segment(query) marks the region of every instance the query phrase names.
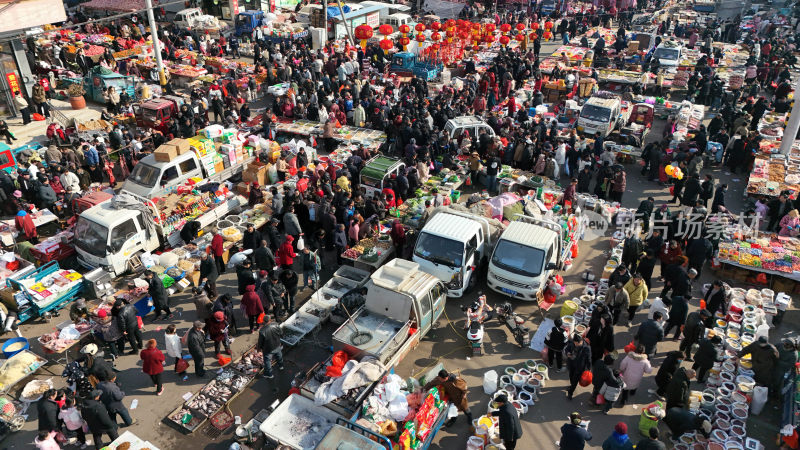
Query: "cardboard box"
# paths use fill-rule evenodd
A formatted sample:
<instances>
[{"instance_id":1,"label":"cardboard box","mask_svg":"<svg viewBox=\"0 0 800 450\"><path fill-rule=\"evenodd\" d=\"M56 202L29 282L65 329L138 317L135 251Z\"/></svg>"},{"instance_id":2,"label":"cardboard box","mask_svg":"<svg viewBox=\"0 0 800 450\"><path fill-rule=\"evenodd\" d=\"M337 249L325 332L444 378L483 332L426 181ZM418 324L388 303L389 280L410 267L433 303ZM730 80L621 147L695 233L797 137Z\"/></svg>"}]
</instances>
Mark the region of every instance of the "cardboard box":
<instances>
[{"instance_id":1,"label":"cardboard box","mask_svg":"<svg viewBox=\"0 0 800 450\"><path fill-rule=\"evenodd\" d=\"M154 153L156 161L163 162L168 162L174 159L178 156L178 149L174 145L166 144L162 144Z\"/></svg>"},{"instance_id":2,"label":"cardboard box","mask_svg":"<svg viewBox=\"0 0 800 450\"><path fill-rule=\"evenodd\" d=\"M200 271L192 271L188 276L188 277L193 284L195 286L199 286L200 282Z\"/></svg>"},{"instance_id":3,"label":"cardboard box","mask_svg":"<svg viewBox=\"0 0 800 450\"><path fill-rule=\"evenodd\" d=\"M166 144L172 145L176 147L178 151L178 155L181 155L190 151L192 146L190 142L186 139L174 138Z\"/></svg>"},{"instance_id":4,"label":"cardboard box","mask_svg":"<svg viewBox=\"0 0 800 450\"><path fill-rule=\"evenodd\" d=\"M242 174L242 181L249 183L256 182L260 184L258 185L264 186L268 185L268 166L254 166L251 164Z\"/></svg>"},{"instance_id":5,"label":"cardboard box","mask_svg":"<svg viewBox=\"0 0 800 450\"><path fill-rule=\"evenodd\" d=\"M628 43L627 52L630 53L634 53L638 51L639 47L639 42L637 41L631 41Z\"/></svg>"},{"instance_id":6,"label":"cardboard box","mask_svg":"<svg viewBox=\"0 0 800 450\"><path fill-rule=\"evenodd\" d=\"M248 185L248 181L244 179L244 175L243 177L243 181L239 183L235 184L234 191L240 195L247 195L249 191Z\"/></svg>"}]
</instances>

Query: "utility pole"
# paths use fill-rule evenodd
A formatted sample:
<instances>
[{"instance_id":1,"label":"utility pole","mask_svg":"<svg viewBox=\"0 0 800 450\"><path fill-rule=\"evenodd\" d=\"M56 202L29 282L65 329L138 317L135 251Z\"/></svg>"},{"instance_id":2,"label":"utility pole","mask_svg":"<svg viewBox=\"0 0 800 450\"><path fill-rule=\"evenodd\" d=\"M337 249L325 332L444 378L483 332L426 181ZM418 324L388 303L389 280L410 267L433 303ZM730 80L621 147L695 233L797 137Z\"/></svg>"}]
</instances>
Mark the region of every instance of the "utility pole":
<instances>
[{"instance_id":1,"label":"utility pole","mask_svg":"<svg viewBox=\"0 0 800 450\"><path fill-rule=\"evenodd\" d=\"M345 13L343 9L342 2L341 0L337 0L337 5L340 11L343 23L349 39L352 45L356 46L356 42L353 37L351 30L349 26L348 21L345 17Z\"/></svg>"},{"instance_id":2,"label":"utility pole","mask_svg":"<svg viewBox=\"0 0 800 450\"><path fill-rule=\"evenodd\" d=\"M146 0L146 5L148 18L153 46L156 62L156 68L158 72L160 85L162 86L166 85L166 79L161 53L161 45L158 34L157 24L154 18L152 0Z\"/></svg>"},{"instance_id":3,"label":"utility pole","mask_svg":"<svg viewBox=\"0 0 800 450\"><path fill-rule=\"evenodd\" d=\"M799 79L794 91L794 103L782 139L780 149L780 153L785 155L789 154L794 143L799 129L800 129L800 97L800 81Z\"/></svg>"}]
</instances>

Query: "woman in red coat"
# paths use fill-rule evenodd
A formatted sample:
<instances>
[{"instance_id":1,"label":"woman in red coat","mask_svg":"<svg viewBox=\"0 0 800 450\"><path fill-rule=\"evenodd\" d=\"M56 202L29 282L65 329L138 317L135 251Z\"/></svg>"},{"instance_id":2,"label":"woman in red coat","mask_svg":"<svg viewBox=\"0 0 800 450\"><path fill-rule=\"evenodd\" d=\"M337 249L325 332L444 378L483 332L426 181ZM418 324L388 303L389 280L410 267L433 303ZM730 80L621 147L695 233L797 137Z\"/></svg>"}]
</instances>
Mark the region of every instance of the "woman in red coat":
<instances>
[{"instance_id":1,"label":"woman in red coat","mask_svg":"<svg viewBox=\"0 0 800 450\"><path fill-rule=\"evenodd\" d=\"M284 241L278 249L277 254L277 261L280 266L285 269L291 268L293 264L293 259L297 256L293 249L293 245L294 237L290 235L286 235Z\"/></svg>"},{"instance_id":2,"label":"woman in red coat","mask_svg":"<svg viewBox=\"0 0 800 450\"><path fill-rule=\"evenodd\" d=\"M143 372L149 375L151 379L156 386L159 397L163 392L162 375L165 358L164 354L157 348L157 344L155 339L151 339L146 342L145 349L141 350L140 357L143 362Z\"/></svg>"},{"instance_id":3,"label":"woman in red coat","mask_svg":"<svg viewBox=\"0 0 800 450\"><path fill-rule=\"evenodd\" d=\"M228 323L226 319L223 311L215 311L212 317L211 317L206 320L205 332L209 335L212 341L214 341L215 350L215 354L218 359L220 356L220 345L222 344L225 348L225 352L229 355L231 355L230 347L227 338L226 340Z\"/></svg>"},{"instance_id":4,"label":"woman in red coat","mask_svg":"<svg viewBox=\"0 0 800 450\"><path fill-rule=\"evenodd\" d=\"M255 291L255 285L251 284L246 287L246 291L243 295L242 300L242 306L248 318L250 333L253 333L254 329L257 328L257 320L260 315L264 313L264 309L259 296Z\"/></svg>"},{"instance_id":5,"label":"woman in red coat","mask_svg":"<svg viewBox=\"0 0 800 450\"><path fill-rule=\"evenodd\" d=\"M224 249L224 245L223 247L224 240L221 234L215 231L211 243L211 250L213 254L215 262L217 266L217 270L220 275L225 272L225 264L223 259Z\"/></svg>"},{"instance_id":6,"label":"woman in red coat","mask_svg":"<svg viewBox=\"0 0 800 450\"><path fill-rule=\"evenodd\" d=\"M37 235L38 235L36 227L33 222L31 215L22 209L17 214L15 218L15 226L21 237L22 238L17 240L27 240L34 244L38 243Z\"/></svg>"}]
</instances>

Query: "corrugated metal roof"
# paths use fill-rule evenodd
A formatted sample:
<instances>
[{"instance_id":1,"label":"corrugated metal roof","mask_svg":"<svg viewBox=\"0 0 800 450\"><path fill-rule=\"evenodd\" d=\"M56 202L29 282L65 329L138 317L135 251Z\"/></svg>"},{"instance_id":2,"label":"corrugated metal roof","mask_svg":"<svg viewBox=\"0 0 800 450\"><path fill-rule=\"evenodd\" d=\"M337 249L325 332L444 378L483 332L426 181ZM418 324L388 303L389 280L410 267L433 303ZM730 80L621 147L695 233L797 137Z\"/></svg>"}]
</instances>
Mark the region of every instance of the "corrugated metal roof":
<instances>
[{"instance_id":1,"label":"corrugated metal roof","mask_svg":"<svg viewBox=\"0 0 800 450\"><path fill-rule=\"evenodd\" d=\"M508 227L502 234L500 240L506 240L532 247L538 248L542 248L550 245L557 236L556 232L547 228L523 222L511 222Z\"/></svg>"},{"instance_id":2,"label":"corrugated metal roof","mask_svg":"<svg viewBox=\"0 0 800 450\"><path fill-rule=\"evenodd\" d=\"M467 242L480 228L480 224L467 218L447 213L438 213L426 223L422 231L435 235L446 237L460 241Z\"/></svg>"}]
</instances>

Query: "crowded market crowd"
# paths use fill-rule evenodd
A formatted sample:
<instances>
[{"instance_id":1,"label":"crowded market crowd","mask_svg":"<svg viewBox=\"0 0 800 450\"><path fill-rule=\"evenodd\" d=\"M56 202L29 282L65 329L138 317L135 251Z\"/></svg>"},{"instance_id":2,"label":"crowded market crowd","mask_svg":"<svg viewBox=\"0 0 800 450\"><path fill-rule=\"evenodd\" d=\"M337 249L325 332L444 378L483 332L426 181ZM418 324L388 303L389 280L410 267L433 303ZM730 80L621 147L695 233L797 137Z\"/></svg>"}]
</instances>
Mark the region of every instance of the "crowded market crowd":
<instances>
[{"instance_id":1,"label":"crowded market crowd","mask_svg":"<svg viewBox=\"0 0 800 450\"><path fill-rule=\"evenodd\" d=\"M183 90L189 95L163 132L118 123L102 135L70 141L58 127L49 130L49 145L42 161L23 154L15 175L0 170L0 190L6 215L13 215L23 241L37 242L39 237L31 218L31 206L54 210L63 203L63 217L72 217L74 202L95 183L113 186L127 177L137 161L173 138L190 138L209 125L244 126L270 140L279 121L303 119L323 124L323 134L315 143L317 155L331 154L339 146L335 131L343 125L384 130L388 138L380 148L358 148L340 168L306 169L307 190L249 185L249 206L263 203L268 191L272 216L265 228L244 231L241 251L251 251L234 266L238 290L224 293L215 283L226 268L219 229L200 265L201 283L191 291L197 319L186 335L177 335L170 297L157 277L147 270L144 276L156 310L152 322L167 323L163 338L143 340L133 305L117 299L102 332L103 349L112 362L97 356L99 345L88 344L67 370L77 389L48 390L38 404L38 448L57 449L56 431L84 447L89 444L83 422L99 450L105 433L112 440L118 436L118 414L126 428L135 422L121 400L126 396L116 378L115 360L123 357L127 341L161 396L165 365L170 363L184 380L190 376L183 354L191 354L197 377L205 377L206 340L214 341L214 358L231 353L230 336L258 332L257 349L283 371L280 322L295 311L298 292L318 286L323 265L341 262L342 251L376 232L375 225L443 169L457 168L459 160L468 160L470 184L479 185L484 170L488 194L499 194L498 176L504 164L566 185L561 203L568 208L580 193L621 204L630 193L627 179L635 169L673 198L658 205L653 197L641 199L624 237L622 263L610 276L608 292L595 309L585 336L566 333L559 318L545 340L551 369L568 370L570 401L586 371L592 372L592 401L607 414L633 400L644 377L655 372L655 396L664 398L664 429L651 428L643 439L633 439L622 421L612 430L598 430L605 448L664 448L664 431L674 438L695 430L708 437L712 424L689 406L692 387L704 382L715 363L724 357L724 342L719 336L705 337L717 314L727 312L726 283L716 280L703 295L695 281L707 269L719 248L723 225L739 223L753 233L762 230L785 236L800 235L800 201L787 191L770 200L765 196L743 211L730 211L725 200L731 178L715 168L726 167L732 174L750 174L763 139L757 126L766 113L789 111L795 46L793 35L766 21L743 36L740 16L732 20L712 20L694 27L660 21L656 41L682 37L705 54L691 69L684 100L709 107L713 114L674 146L677 118L670 115L662 132L642 144L641 167L623 166L604 143L605 136L566 132L533 111L544 104L543 85L562 71L573 86L584 76L596 80L602 67L624 67L622 56L608 57L601 38L593 47L596 65L584 73L571 66L546 75L540 68L542 35L526 47L501 47L484 68L467 59L462 82L441 85L415 77L403 83L388 74L389 57L375 44L338 53L332 44L314 51L305 40L275 42L254 36L217 38L172 24L160 30L165 61L178 61L184 51L194 51L193 64L212 73L220 69L205 60L210 57L241 57L240 46L251 46L254 69L242 87L238 68L203 87L179 88L169 79L162 91L169 95ZM545 17L537 9L489 12L480 5L467 5L461 18L526 24L554 22L555 37L566 43L596 26L612 24L617 28L616 55L627 47L626 36L637 13L661 6L643 1L629 8L602 7ZM787 339L775 344L763 337L738 352L737 358L750 354L755 381L779 399L784 377L794 369L797 358L795 343ZM137 94L155 87L152 74L113 56L111 48L97 62L78 51L74 61L66 59L65 48L38 49L28 40L30 57L85 74L95 65L137 78ZM378 153L403 158L408 169L393 177L383 191L367 199L360 191L358 172ZM722 53L711 42L740 43L749 50L743 88L727 91L717 72ZM87 33L100 32L134 42L148 38L141 15L133 22L90 20L80 11L69 19ZM47 99L54 95L56 82L44 76L28 100L16 93L26 121L33 112L48 116ZM581 449L592 437L577 411L561 429L560 449ZM493 131L452 135L444 128L448 120L467 115L480 116ZM106 92L104 118L133 113L134 99L110 89ZM499 425L507 448L534 448L514 420ZM291 167L286 153L275 162L278 180L288 180L290 171L316 162L301 149ZM389 234L399 257L410 255L403 225L395 221ZM656 365L657 347L672 331L681 346ZM624 343L615 338L614 325L624 326L635 337L618 359L612 356ZM642 71L660 74L658 59L642 55ZM289 82L287 93L275 96L264 87ZM628 99L645 91L636 84L623 93ZM520 104L515 92L523 87L532 93ZM445 202L435 194L425 213ZM5 122L0 122L0 134L13 141ZM657 301L653 302L656 281L664 281ZM274 379L271 364L266 364L265 378ZM77 302L70 314L85 314ZM704 308L689 310L701 297Z\"/></svg>"}]
</instances>

